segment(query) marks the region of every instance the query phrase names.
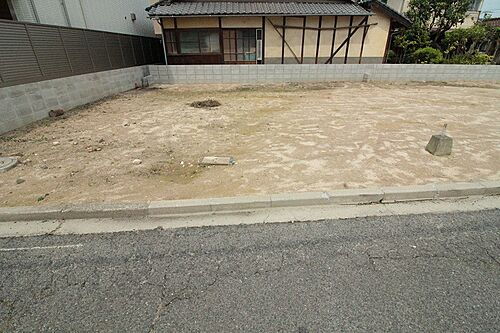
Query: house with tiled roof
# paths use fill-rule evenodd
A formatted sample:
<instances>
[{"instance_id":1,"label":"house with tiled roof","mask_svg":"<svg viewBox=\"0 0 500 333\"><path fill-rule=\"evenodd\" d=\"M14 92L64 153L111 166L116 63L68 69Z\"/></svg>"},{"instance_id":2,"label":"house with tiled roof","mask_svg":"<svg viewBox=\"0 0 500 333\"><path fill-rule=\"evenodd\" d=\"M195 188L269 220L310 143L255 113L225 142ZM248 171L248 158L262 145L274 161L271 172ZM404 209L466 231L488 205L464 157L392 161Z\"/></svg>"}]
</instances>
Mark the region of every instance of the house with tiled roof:
<instances>
[{"instance_id":1,"label":"house with tiled roof","mask_svg":"<svg viewBox=\"0 0 500 333\"><path fill-rule=\"evenodd\" d=\"M409 21L402 15L378 1L371 1L361 4L346 0L259 0L255 1L233 0L218 1L212 0L165 0L156 2L146 9L150 18L158 23L164 44L167 64L325 64L384 63L389 45L391 32L398 27L409 25Z\"/></svg>"}]
</instances>

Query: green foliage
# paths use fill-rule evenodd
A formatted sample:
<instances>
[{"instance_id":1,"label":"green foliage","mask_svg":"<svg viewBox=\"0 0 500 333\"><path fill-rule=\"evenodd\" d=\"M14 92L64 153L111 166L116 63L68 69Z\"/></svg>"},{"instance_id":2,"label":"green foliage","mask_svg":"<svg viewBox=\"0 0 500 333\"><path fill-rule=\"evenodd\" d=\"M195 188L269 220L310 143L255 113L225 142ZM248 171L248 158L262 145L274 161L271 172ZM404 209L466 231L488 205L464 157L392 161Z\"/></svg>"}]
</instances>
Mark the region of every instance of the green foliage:
<instances>
[{"instance_id":1,"label":"green foliage","mask_svg":"<svg viewBox=\"0 0 500 333\"><path fill-rule=\"evenodd\" d=\"M477 53L473 54L456 55L450 58L445 60L445 63L450 64L463 64L478 65L482 65L491 64L492 62L493 57L488 55L484 53Z\"/></svg>"},{"instance_id":2,"label":"green foliage","mask_svg":"<svg viewBox=\"0 0 500 333\"><path fill-rule=\"evenodd\" d=\"M446 49L445 53L450 57L465 55L469 56L478 53L483 46L493 41L496 41L500 39L500 28L482 24L477 24L469 28L462 28L453 30L446 33L443 45Z\"/></svg>"},{"instance_id":3,"label":"green foliage","mask_svg":"<svg viewBox=\"0 0 500 333\"><path fill-rule=\"evenodd\" d=\"M468 8L473 0L410 0L409 9L406 15L412 21L412 25L394 38L394 46L402 54L403 62L412 62L414 51L431 46L442 50L444 49L441 45L446 32L455 26L464 22Z\"/></svg>"},{"instance_id":4,"label":"green foliage","mask_svg":"<svg viewBox=\"0 0 500 333\"><path fill-rule=\"evenodd\" d=\"M397 57L396 53L392 50L389 50L387 54L387 60L386 58L387 63L393 63L391 64L397 63Z\"/></svg>"},{"instance_id":5,"label":"green foliage","mask_svg":"<svg viewBox=\"0 0 500 333\"><path fill-rule=\"evenodd\" d=\"M440 42L444 37L445 32L450 30L451 28L464 22L468 9L474 0L410 0L409 7L407 15L414 24L418 25L429 33L430 39L435 46L438 46Z\"/></svg>"},{"instance_id":6,"label":"green foliage","mask_svg":"<svg viewBox=\"0 0 500 333\"><path fill-rule=\"evenodd\" d=\"M413 60L415 63L424 64L438 64L443 62L443 55L441 51L437 49L430 47L424 47L426 48L421 48L415 51L412 55Z\"/></svg>"}]
</instances>

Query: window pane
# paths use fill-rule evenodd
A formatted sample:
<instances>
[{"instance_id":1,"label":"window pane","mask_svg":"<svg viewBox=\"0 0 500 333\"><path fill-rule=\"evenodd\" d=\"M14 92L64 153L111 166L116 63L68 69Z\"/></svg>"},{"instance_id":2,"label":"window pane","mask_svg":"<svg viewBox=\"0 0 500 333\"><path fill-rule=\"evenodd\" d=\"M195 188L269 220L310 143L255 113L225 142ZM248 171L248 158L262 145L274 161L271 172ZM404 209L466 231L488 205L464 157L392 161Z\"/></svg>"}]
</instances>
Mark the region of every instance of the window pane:
<instances>
[{"instance_id":1,"label":"window pane","mask_svg":"<svg viewBox=\"0 0 500 333\"><path fill-rule=\"evenodd\" d=\"M172 43L166 43L167 51L168 54L177 54L177 52L176 45Z\"/></svg>"},{"instance_id":2,"label":"window pane","mask_svg":"<svg viewBox=\"0 0 500 333\"><path fill-rule=\"evenodd\" d=\"M179 33L180 43L180 49L181 53L200 53L198 38L198 32L196 31L183 31Z\"/></svg>"},{"instance_id":3,"label":"window pane","mask_svg":"<svg viewBox=\"0 0 500 333\"><path fill-rule=\"evenodd\" d=\"M200 37L200 44L201 52L204 53L211 53L218 52L220 51L219 36L218 32L213 31L209 32L202 31L199 33Z\"/></svg>"}]
</instances>

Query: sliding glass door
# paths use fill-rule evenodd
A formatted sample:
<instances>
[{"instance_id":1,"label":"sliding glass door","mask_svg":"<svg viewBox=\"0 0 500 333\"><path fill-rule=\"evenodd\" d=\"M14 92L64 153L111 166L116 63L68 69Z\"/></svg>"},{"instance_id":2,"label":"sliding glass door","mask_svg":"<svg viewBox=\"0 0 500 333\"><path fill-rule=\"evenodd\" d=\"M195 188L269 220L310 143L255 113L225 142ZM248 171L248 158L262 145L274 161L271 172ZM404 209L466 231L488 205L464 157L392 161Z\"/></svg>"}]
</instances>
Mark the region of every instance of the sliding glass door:
<instances>
[{"instance_id":1,"label":"sliding glass door","mask_svg":"<svg viewBox=\"0 0 500 333\"><path fill-rule=\"evenodd\" d=\"M224 62L229 64L246 63L256 63L257 59L256 44L256 29L223 29L223 40Z\"/></svg>"}]
</instances>

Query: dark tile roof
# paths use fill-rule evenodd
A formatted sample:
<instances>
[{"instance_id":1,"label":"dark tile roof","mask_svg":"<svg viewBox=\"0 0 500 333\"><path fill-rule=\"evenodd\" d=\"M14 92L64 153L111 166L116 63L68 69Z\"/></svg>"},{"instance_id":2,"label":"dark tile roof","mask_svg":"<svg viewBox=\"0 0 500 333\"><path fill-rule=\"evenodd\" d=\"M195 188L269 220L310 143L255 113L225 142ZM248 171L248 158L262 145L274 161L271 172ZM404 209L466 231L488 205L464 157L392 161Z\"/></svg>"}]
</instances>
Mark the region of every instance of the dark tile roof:
<instances>
[{"instance_id":1,"label":"dark tile roof","mask_svg":"<svg viewBox=\"0 0 500 333\"><path fill-rule=\"evenodd\" d=\"M226 15L237 16L247 16L270 15L280 16L287 15L305 16L320 15L349 15L358 16L371 15L371 13L362 7L348 0L344 1L336 0L331 1L323 0L312 0L308 1L302 0L281 1L277 0L239 1L238 0L220 1L167 0L165 1L160 1L146 9L150 16L212 16L222 16Z\"/></svg>"},{"instance_id":2,"label":"dark tile roof","mask_svg":"<svg viewBox=\"0 0 500 333\"><path fill-rule=\"evenodd\" d=\"M362 1L361 5L366 8L370 9L374 7L378 8L395 21L405 27L406 27L410 26L412 22L405 15L401 14L397 11L388 5L378 0L368 0L363 2Z\"/></svg>"}]
</instances>

